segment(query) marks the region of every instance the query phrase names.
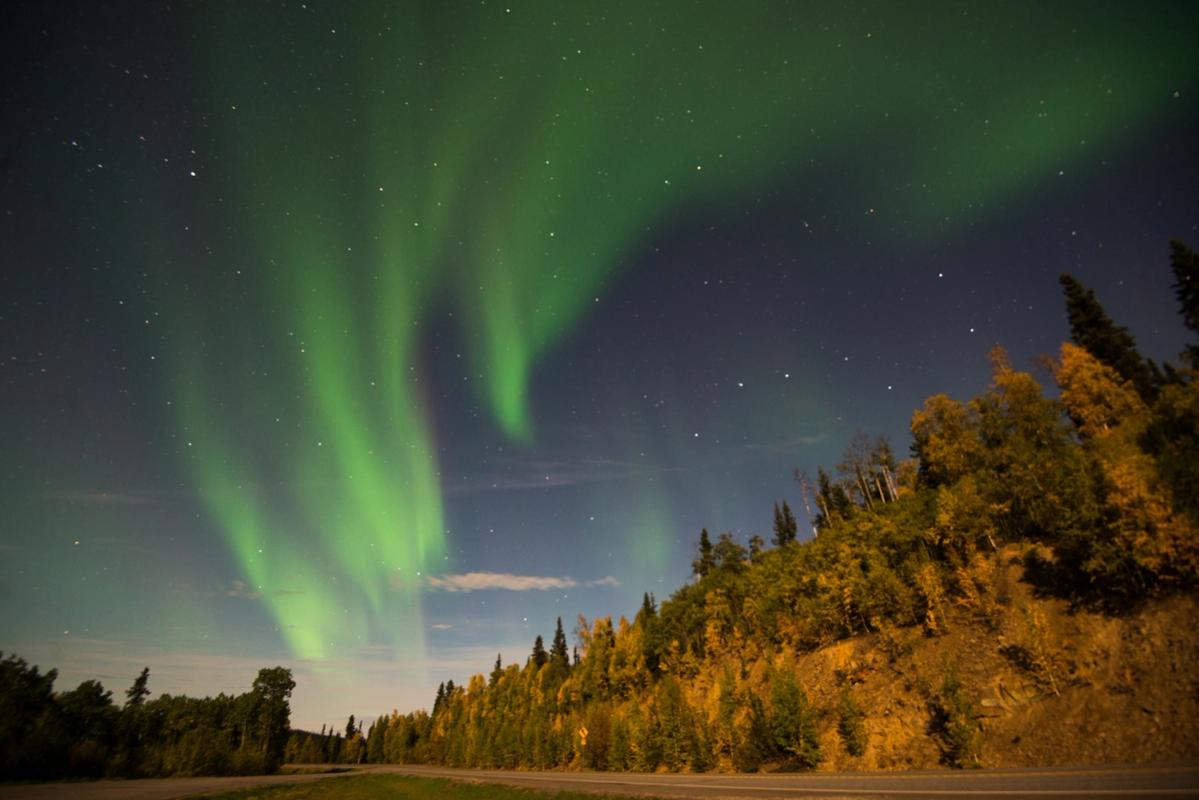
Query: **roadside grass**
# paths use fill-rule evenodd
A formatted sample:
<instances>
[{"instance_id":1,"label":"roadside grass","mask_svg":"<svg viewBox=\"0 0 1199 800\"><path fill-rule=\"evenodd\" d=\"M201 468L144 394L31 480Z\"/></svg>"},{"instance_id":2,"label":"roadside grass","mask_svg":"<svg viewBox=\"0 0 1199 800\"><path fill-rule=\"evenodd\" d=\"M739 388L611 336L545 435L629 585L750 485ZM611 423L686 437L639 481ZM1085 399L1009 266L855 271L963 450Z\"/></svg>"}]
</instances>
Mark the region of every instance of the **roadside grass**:
<instances>
[{"instance_id":1,"label":"roadside grass","mask_svg":"<svg viewBox=\"0 0 1199 800\"><path fill-rule=\"evenodd\" d=\"M201 795L192 800L216 800L594 800L598 795L566 791L543 791L483 783L468 783L438 778L421 778L393 775L362 775L335 778L300 784L248 788L226 793ZM604 795L605 800L647 800L613 795Z\"/></svg>"}]
</instances>

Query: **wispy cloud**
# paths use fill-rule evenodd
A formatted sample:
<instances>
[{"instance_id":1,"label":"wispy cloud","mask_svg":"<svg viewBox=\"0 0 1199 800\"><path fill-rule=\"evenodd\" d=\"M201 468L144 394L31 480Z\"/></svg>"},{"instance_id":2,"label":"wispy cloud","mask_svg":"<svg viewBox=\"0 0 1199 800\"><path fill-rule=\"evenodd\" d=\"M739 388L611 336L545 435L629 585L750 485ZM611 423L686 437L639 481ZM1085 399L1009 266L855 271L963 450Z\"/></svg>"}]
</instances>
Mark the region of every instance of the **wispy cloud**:
<instances>
[{"instance_id":1,"label":"wispy cloud","mask_svg":"<svg viewBox=\"0 0 1199 800\"><path fill-rule=\"evenodd\" d=\"M462 574L439 576L426 576L423 582L425 586L432 589L453 592L465 592L500 589L511 591L552 590L573 588L578 585L574 579L567 577L517 575L508 573L471 572Z\"/></svg>"},{"instance_id":2,"label":"wispy cloud","mask_svg":"<svg viewBox=\"0 0 1199 800\"><path fill-rule=\"evenodd\" d=\"M575 588L612 587L619 586L619 582L613 575L595 580L582 582L568 576L540 576L487 572L469 572L460 574L452 574L440 576L423 576L420 586L431 590L458 593L489 590L524 591L541 591L571 589Z\"/></svg>"}]
</instances>

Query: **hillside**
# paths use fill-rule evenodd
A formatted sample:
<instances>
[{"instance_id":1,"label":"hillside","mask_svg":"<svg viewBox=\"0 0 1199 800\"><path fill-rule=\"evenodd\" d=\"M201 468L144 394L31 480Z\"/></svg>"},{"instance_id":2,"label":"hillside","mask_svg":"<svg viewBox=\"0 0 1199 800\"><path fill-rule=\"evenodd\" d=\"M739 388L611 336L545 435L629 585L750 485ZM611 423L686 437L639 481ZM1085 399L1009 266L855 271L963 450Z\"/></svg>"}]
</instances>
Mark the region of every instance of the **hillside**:
<instances>
[{"instance_id":1,"label":"hillside","mask_svg":"<svg viewBox=\"0 0 1199 800\"><path fill-rule=\"evenodd\" d=\"M297 734L288 745L289 759L426 762L461 766L708 771L1051 764L1156 761L1199 757L1196 608L1199 536L1199 348L1189 347L1179 368L1141 358L1131 334L1108 317L1093 294L1070 276L1061 276L1073 338L1046 364L1054 385L1047 390L1032 373L1015 369L1001 348L992 351L992 384L967 402L936 394L911 416L912 458L899 462L886 439L854 438L836 468L796 476L811 529L803 537L789 503L775 504L772 542L700 532L691 580L659 606L648 594L634 620L578 619L573 660L560 621L549 650L538 636L524 665L496 666L461 686L442 684L431 711L381 718L366 732L350 718L346 738ZM1184 321L1199 333L1199 257L1175 242L1171 261Z\"/></svg>"}]
</instances>

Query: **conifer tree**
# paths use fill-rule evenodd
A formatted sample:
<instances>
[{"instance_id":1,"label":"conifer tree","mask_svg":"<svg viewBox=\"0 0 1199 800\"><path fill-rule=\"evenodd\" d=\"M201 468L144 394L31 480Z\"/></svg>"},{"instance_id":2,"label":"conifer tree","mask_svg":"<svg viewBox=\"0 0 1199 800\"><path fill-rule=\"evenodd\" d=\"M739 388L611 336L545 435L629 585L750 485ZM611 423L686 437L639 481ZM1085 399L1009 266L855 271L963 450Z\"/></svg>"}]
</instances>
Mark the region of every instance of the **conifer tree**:
<instances>
[{"instance_id":1,"label":"conifer tree","mask_svg":"<svg viewBox=\"0 0 1199 800\"><path fill-rule=\"evenodd\" d=\"M843 486L838 483L834 483L823 467L818 467L817 474L817 499L820 510L820 515L817 520L817 527L824 527L839 519L847 518L852 508L852 504Z\"/></svg>"},{"instance_id":2,"label":"conifer tree","mask_svg":"<svg viewBox=\"0 0 1199 800\"><path fill-rule=\"evenodd\" d=\"M1171 244L1171 266L1175 281L1173 285L1179 304L1184 323L1192 333L1199 334L1199 256L1181 241L1173 240ZM1199 344L1189 344L1186 349L1184 356L1192 368L1199 369Z\"/></svg>"},{"instance_id":3,"label":"conifer tree","mask_svg":"<svg viewBox=\"0 0 1199 800\"><path fill-rule=\"evenodd\" d=\"M132 685L126 692L126 707L134 707L143 705L150 692L148 688L149 668L145 667L136 679Z\"/></svg>"},{"instance_id":4,"label":"conifer tree","mask_svg":"<svg viewBox=\"0 0 1199 800\"><path fill-rule=\"evenodd\" d=\"M787 502L784 499L781 509L777 501L774 506L774 544L780 548L796 541L798 527L797 522Z\"/></svg>"},{"instance_id":5,"label":"conifer tree","mask_svg":"<svg viewBox=\"0 0 1199 800\"><path fill-rule=\"evenodd\" d=\"M643 601L641 609L637 619L647 621L655 617L657 613L656 601L652 593L646 592L643 595Z\"/></svg>"},{"instance_id":6,"label":"conifer tree","mask_svg":"<svg viewBox=\"0 0 1199 800\"><path fill-rule=\"evenodd\" d=\"M693 573L702 579L708 575L716 566L716 561L712 545L708 531L704 527L701 531L698 547L698 554L696 559L692 563Z\"/></svg>"},{"instance_id":7,"label":"conifer tree","mask_svg":"<svg viewBox=\"0 0 1199 800\"><path fill-rule=\"evenodd\" d=\"M432 710L432 714L435 715L440 711L446 698L446 686L444 682L439 684ZM324 731L322 727L322 737L324 733Z\"/></svg>"},{"instance_id":8,"label":"conifer tree","mask_svg":"<svg viewBox=\"0 0 1199 800\"><path fill-rule=\"evenodd\" d=\"M569 653L566 639L562 625L561 617L557 617L556 628L550 652L550 663L560 668L563 674L569 669Z\"/></svg>"},{"instance_id":9,"label":"conifer tree","mask_svg":"<svg viewBox=\"0 0 1199 800\"><path fill-rule=\"evenodd\" d=\"M537 635L535 639L532 651L530 658L531 662L535 668L539 668L548 662L549 656L545 649L543 639L541 635Z\"/></svg>"},{"instance_id":10,"label":"conifer tree","mask_svg":"<svg viewBox=\"0 0 1199 800\"><path fill-rule=\"evenodd\" d=\"M385 740L389 722L388 717L382 716L377 719L369 730L367 737L367 759L372 763L382 763L386 760L384 754Z\"/></svg>"},{"instance_id":11,"label":"conifer tree","mask_svg":"<svg viewBox=\"0 0 1199 800\"><path fill-rule=\"evenodd\" d=\"M1063 273L1059 279L1065 295L1072 340L1104 363L1116 370L1124 379L1131 381L1139 394L1148 401L1153 397L1153 371L1137 350L1134 338L1125 327L1117 325L1107 314L1091 289L1085 287L1071 275Z\"/></svg>"},{"instance_id":12,"label":"conifer tree","mask_svg":"<svg viewBox=\"0 0 1199 800\"><path fill-rule=\"evenodd\" d=\"M494 688L498 682L503 673L502 661L501 654L497 653L497 657L492 671L489 677L489 687Z\"/></svg>"},{"instance_id":13,"label":"conifer tree","mask_svg":"<svg viewBox=\"0 0 1199 800\"><path fill-rule=\"evenodd\" d=\"M644 593L642 607L636 618L637 623L641 628L643 633L642 644L642 653L647 673L651 676L657 676L659 672L662 648L657 606L653 593Z\"/></svg>"}]
</instances>

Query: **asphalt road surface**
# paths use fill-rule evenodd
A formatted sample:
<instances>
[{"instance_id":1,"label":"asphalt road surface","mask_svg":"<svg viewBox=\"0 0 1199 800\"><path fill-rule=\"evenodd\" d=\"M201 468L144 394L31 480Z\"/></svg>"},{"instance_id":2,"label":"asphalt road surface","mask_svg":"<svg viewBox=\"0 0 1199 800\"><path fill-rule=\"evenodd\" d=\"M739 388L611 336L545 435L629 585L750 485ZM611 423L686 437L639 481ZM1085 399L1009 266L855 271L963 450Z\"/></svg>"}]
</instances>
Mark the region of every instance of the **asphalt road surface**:
<instances>
[{"instance_id":1,"label":"asphalt road surface","mask_svg":"<svg viewBox=\"0 0 1199 800\"><path fill-rule=\"evenodd\" d=\"M465 770L421 766L371 765L346 773L389 773L511 785L554 791L558 790L664 798L877 798L952 800L970 798L1028 798L1038 800L1061 800L1065 798L1150 798L1199 797L1199 765L1153 767L789 774L761 775L696 775L572 772L528 772ZM218 778L191 778L37 784L0 786L0 800L165 800L262 785L301 782L336 777L330 774L312 774Z\"/></svg>"}]
</instances>

